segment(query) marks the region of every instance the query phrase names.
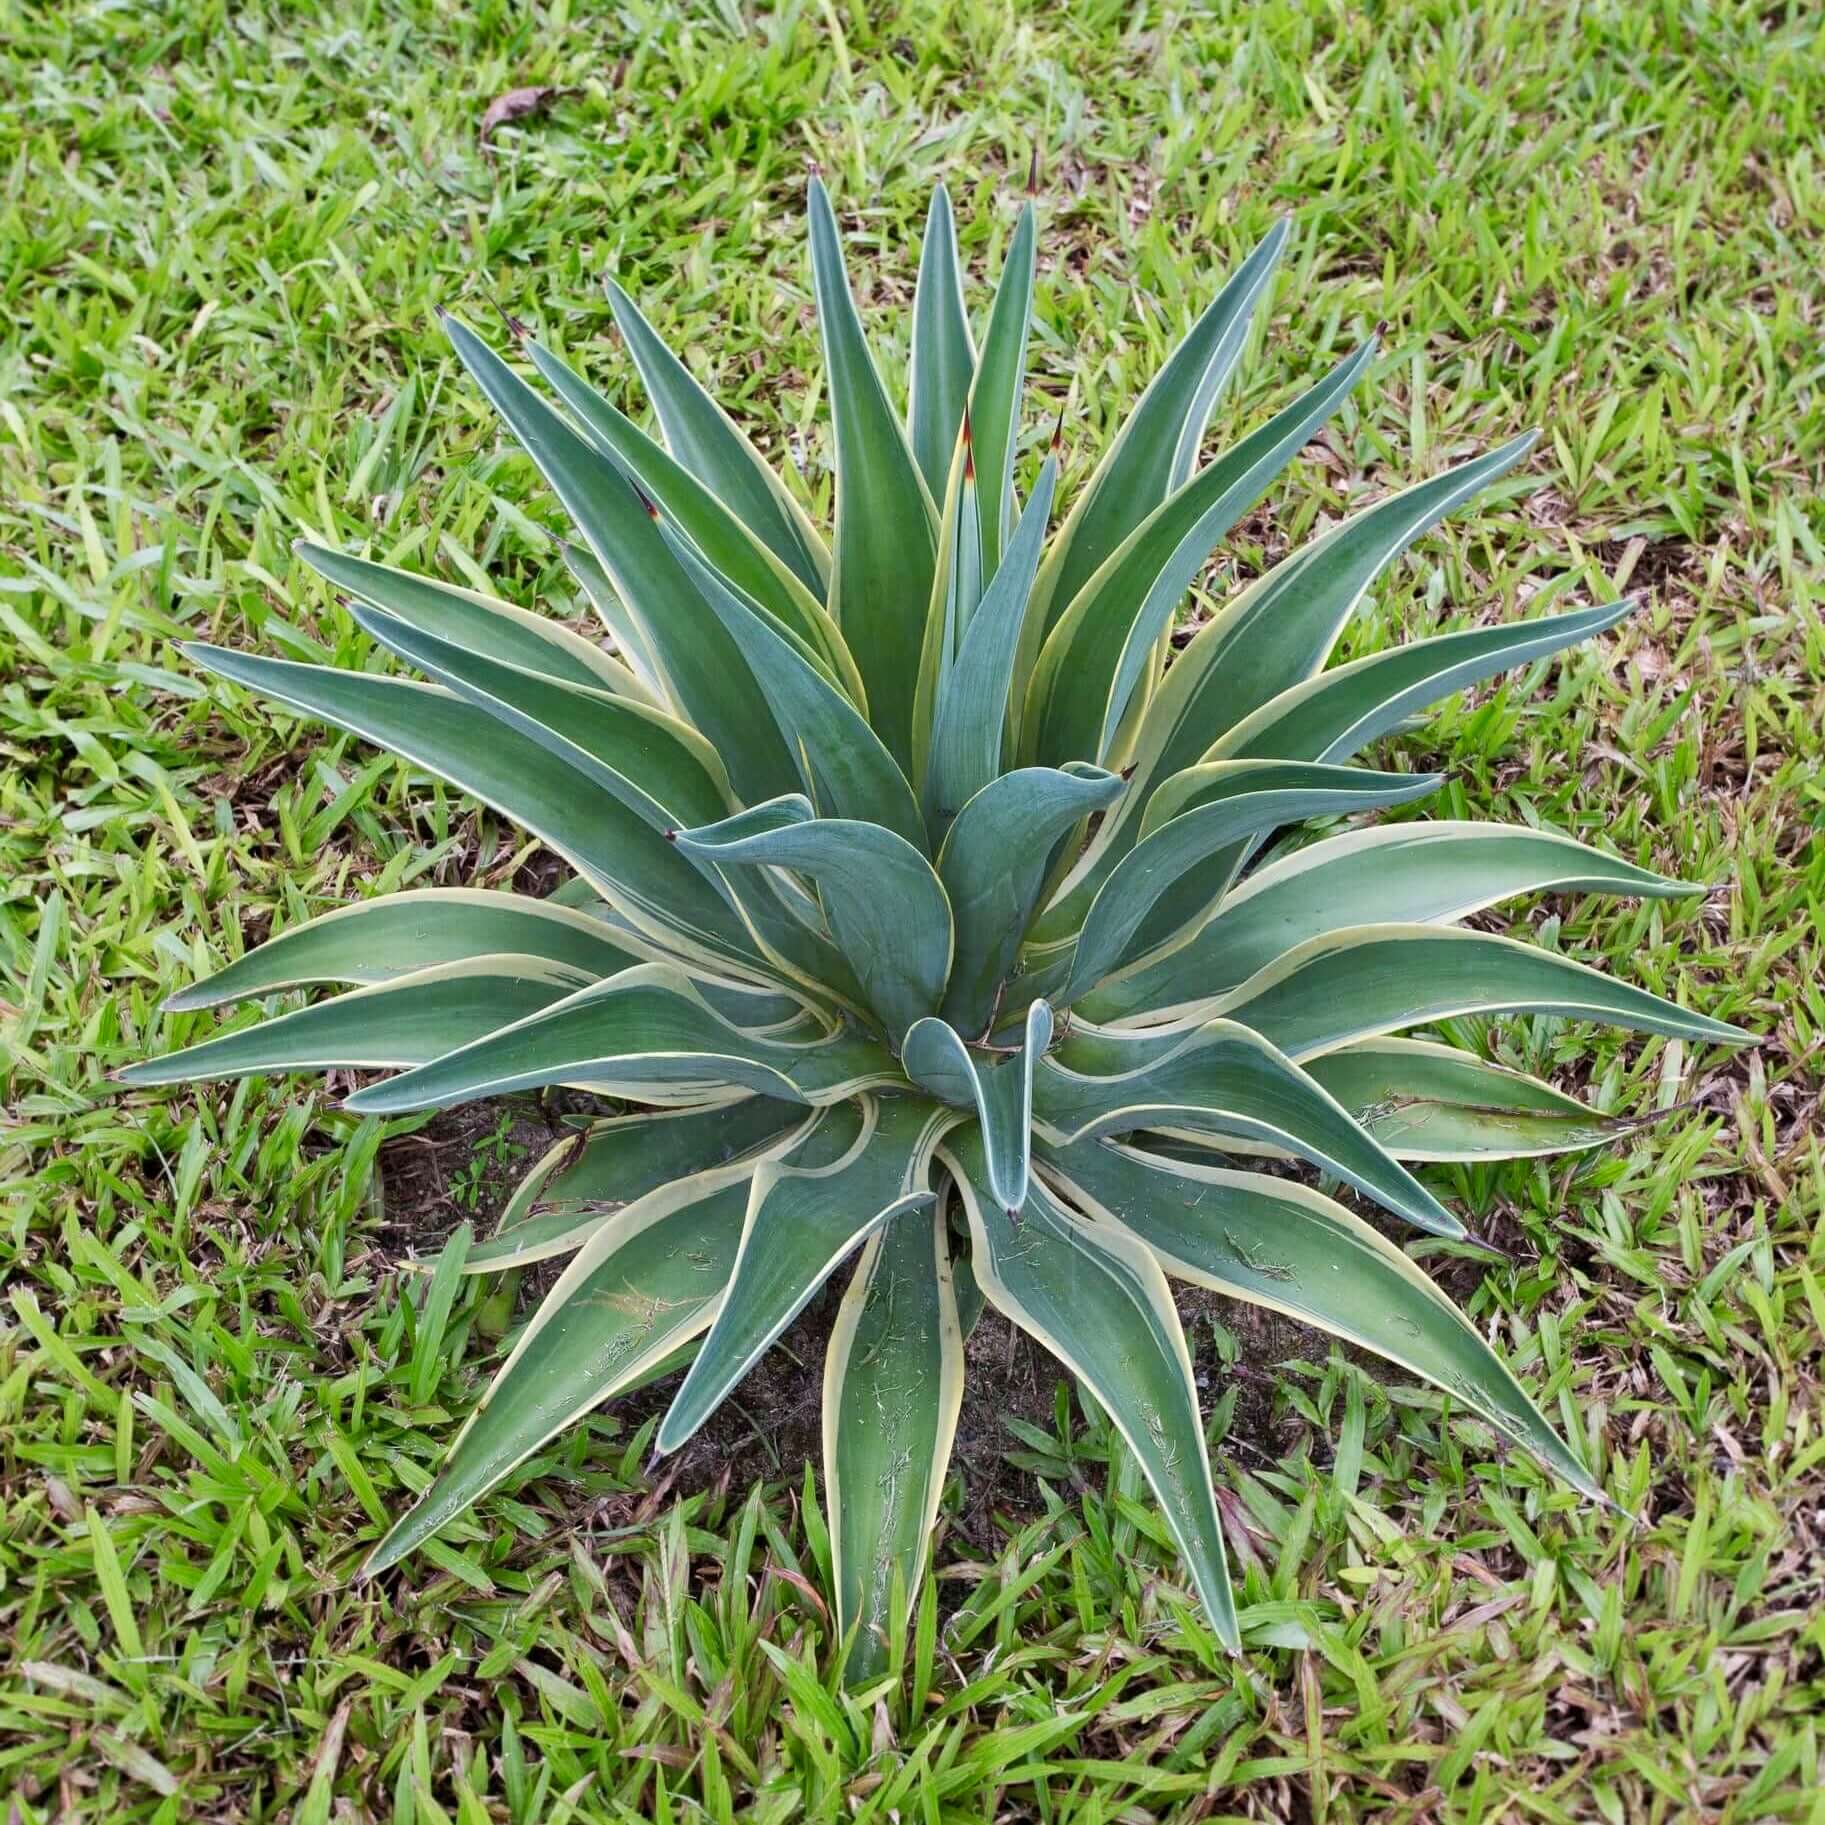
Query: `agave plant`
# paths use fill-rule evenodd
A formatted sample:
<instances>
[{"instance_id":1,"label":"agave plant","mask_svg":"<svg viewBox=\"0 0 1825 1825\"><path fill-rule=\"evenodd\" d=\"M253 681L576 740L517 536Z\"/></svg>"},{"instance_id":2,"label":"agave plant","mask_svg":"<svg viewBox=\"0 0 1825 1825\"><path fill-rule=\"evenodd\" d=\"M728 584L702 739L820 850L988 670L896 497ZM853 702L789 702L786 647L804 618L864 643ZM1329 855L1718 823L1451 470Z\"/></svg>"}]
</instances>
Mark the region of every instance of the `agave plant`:
<instances>
[{"instance_id":1,"label":"agave plant","mask_svg":"<svg viewBox=\"0 0 1825 1825\"><path fill-rule=\"evenodd\" d=\"M1620 1127L1547 1084L1406 1031L1472 1012L1542 1011L1712 1042L1735 1030L1541 948L1463 928L1467 914L1533 889L1671 896L1698 891L1549 831L1459 821L1366 823L1299 840L1298 826L1413 803L1440 779L1354 763L1428 702L1611 628L1626 601L1469 629L1327 664L1366 591L1407 544L1524 456L1527 437L1360 509L1236 593L1175 652L1174 618L1213 551L1366 372L1369 344L1220 456L1201 461L1211 410L1238 361L1287 233L1271 232L1196 320L1048 539L1060 458L1023 459L1021 392L1035 279L1033 208L1020 216L978 344L965 310L949 202L933 198L914 303L909 407L901 418L865 344L824 189L811 182L809 235L835 439L834 535L828 546L794 493L615 286L612 309L658 423L655 438L514 324L543 393L467 327L447 322L457 352L576 524L569 562L606 638L477 593L306 542L298 547L370 635L430 682L187 647L199 665L399 754L515 820L575 871L549 899L463 889L396 892L299 924L173 999L185 1011L322 983L358 987L129 1070L137 1085L307 1069L396 1069L348 1098L349 1109L391 1115L561 1084L625 1105L537 1164L468 1272L570 1257L424 1494L372 1553L370 1570L397 1562L601 1401L688 1364L656 1435L660 1452L680 1448L833 1273L852 1261L825 1357L824 1469L838 1616L850 1678L877 1674L921 1579L959 1409L965 1332L986 1298L1093 1390L1140 1463L1210 1622L1232 1648L1239 1636L1192 1369L1168 1277L1288 1312L1427 1378L1589 1496L1602 1491L1489 1345L1400 1249L1331 1195L1268 1167L1290 1156L1434 1237L1467 1233L1408 1165L1593 1148Z\"/></svg>"}]
</instances>

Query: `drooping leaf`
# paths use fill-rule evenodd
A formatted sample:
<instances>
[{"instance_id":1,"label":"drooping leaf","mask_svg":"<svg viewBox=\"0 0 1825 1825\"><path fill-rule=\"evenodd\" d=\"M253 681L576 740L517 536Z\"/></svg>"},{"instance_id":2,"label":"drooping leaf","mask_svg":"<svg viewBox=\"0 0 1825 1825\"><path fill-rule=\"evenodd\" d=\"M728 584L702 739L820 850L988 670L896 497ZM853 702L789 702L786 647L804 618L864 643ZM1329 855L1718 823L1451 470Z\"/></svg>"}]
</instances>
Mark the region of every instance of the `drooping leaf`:
<instances>
[{"instance_id":1,"label":"drooping leaf","mask_svg":"<svg viewBox=\"0 0 1825 1825\"><path fill-rule=\"evenodd\" d=\"M736 913L705 877L664 839L664 815L634 808L636 797L590 790L587 778L551 751L439 687L243 654L201 645L185 645L185 656L215 672L375 743L443 778L514 820L595 882L603 894L642 931L672 952L720 962L746 975L772 973Z\"/></svg>"},{"instance_id":2,"label":"drooping leaf","mask_svg":"<svg viewBox=\"0 0 1825 1825\"><path fill-rule=\"evenodd\" d=\"M191 1082L281 1071L408 1067L422 1064L507 1022L535 1015L590 982L588 973L536 956L504 954L439 964L335 997L163 1056L136 1061L118 1075L129 1086Z\"/></svg>"},{"instance_id":3,"label":"drooping leaf","mask_svg":"<svg viewBox=\"0 0 1825 1825\"><path fill-rule=\"evenodd\" d=\"M1427 925L1384 924L1348 928L1302 944L1214 1003L1211 1011L1245 1023L1294 1058L1309 1058L1361 1039L1463 1015L1506 1012L1544 1013L1586 1019L1702 1042L1735 1045L1746 1037L1738 1030L1535 945L1489 934Z\"/></svg>"},{"instance_id":4,"label":"drooping leaf","mask_svg":"<svg viewBox=\"0 0 1825 1825\"><path fill-rule=\"evenodd\" d=\"M1011 976L1056 846L1087 816L1116 802L1123 788L1119 777L1084 763L1074 763L1063 769L1020 769L991 781L969 800L952 825L938 859L938 870L956 919L956 947L942 1009L944 1018L968 1037L985 1034L997 1010L1002 989Z\"/></svg>"},{"instance_id":5,"label":"drooping leaf","mask_svg":"<svg viewBox=\"0 0 1825 1825\"><path fill-rule=\"evenodd\" d=\"M188 1012L284 990L325 983L376 983L439 964L467 961L492 954L518 953L572 969L577 981L605 977L643 958L609 926L584 912L511 892L451 888L398 891L339 908L290 928L211 975L174 994L164 1003L166 1012Z\"/></svg>"},{"instance_id":6,"label":"drooping leaf","mask_svg":"<svg viewBox=\"0 0 1825 1825\"><path fill-rule=\"evenodd\" d=\"M932 1153L942 1133L958 1119L952 1111L918 1098L866 1098L825 1114L825 1122L851 1136L850 1146L835 1161L814 1168L763 1161L752 1182L740 1249L714 1323L656 1434L656 1450L668 1453L685 1443L848 1255L875 1229L935 1202L928 1181Z\"/></svg>"},{"instance_id":7,"label":"drooping leaf","mask_svg":"<svg viewBox=\"0 0 1825 1825\"><path fill-rule=\"evenodd\" d=\"M717 498L792 571L813 596L823 599L830 568L829 553L810 521L767 462L653 330L629 295L612 278L606 285L611 308L657 414L670 454Z\"/></svg>"},{"instance_id":8,"label":"drooping leaf","mask_svg":"<svg viewBox=\"0 0 1825 1825\"><path fill-rule=\"evenodd\" d=\"M982 1137L987 1187L1006 1213L1018 1214L1028 1193L1034 1074L1053 1036L1052 1009L1041 999L1027 1007L1020 1047L1012 1055L992 1064L973 1053L953 1027L938 1018L923 1019L908 1030L902 1048L902 1067L912 1081L946 1103L974 1110Z\"/></svg>"},{"instance_id":9,"label":"drooping leaf","mask_svg":"<svg viewBox=\"0 0 1825 1825\"><path fill-rule=\"evenodd\" d=\"M755 1096L737 1102L676 1110L644 1111L604 1120L552 1147L519 1182L492 1237L472 1245L463 1267L467 1274L522 1266L574 1250L621 1207L677 1179L745 1159L754 1162L776 1149L795 1147L814 1118L769 1098Z\"/></svg>"},{"instance_id":10,"label":"drooping leaf","mask_svg":"<svg viewBox=\"0 0 1825 1825\"><path fill-rule=\"evenodd\" d=\"M1185 1129L1218 1135L1237 1135L1282 1149L1344 1179L1401 1217L1436 1234L1461 1238L1464 1227L1304 1071L1255 1031L1231 1021L1213 1021L1138 1035L1078 1028L1042 1062L1035 1080L1034 1107L1038 1132L1059 1145L1154 1128Z\"/></svg>"},{"instance_id":11,"label":"drooping leaf","mask_svg":"<svg viewBox=\"0 0 1825 1825\"><path fill-rule=\"evenodd\" d=\"M976 358L963 297L960 266L950 199L942 184L935 187L930 201L913 303L907 432L913 454L930 494L936 499L944 489L976 365Z\"/></svg>"},{"instance_id":12,"label":"drooping leaf","mask_svg":"<svg viewBox=\"0 0 1825 1825\"><path fill-rule=\"evenodd\" d=\"M963 1328L953 1281L946 1216L938 1211L896 1219L870 1237L841 1304L828 1345L823 1386L823 1459L839 1640L854 1639L844 1670L849 1683L860 1684L884 1672L895 1588L912 1598L921 1583L960 1410L963 1384Z\"/></svg>"},{"instance_id":13,"label":"drooping leaf","mask_svg":"<svg viewBox=\"0 0 1825 1825\"><path fill-rule=\"evenodd\" d=\"M1149 1250L1116 1226L1091 1222L1066 1209L1037 1178L1017 1222L989 1194L979 1135L967 1127L948 1136L941 1153L956 1175L969 1219L974 1272L990 1302L1073 1370L1116 1424L1158 1497L1163 1519L1183 1555L1206 1614L1227 1646L1240 1643L1190 1356L1164 1274Z\"/></svg>"},{"instance_id":14,"label":"drooping leaf","mask_svg":"<svg viewBox=\"0 0 1825 1825\"><path fill-rule=\"evenodd\" d=\"M1060 1001L1067 1006L1123 965L1168 949L1176 935L1194 929L1207 907L1183 893L1181 884L1214 854L1239 851L1245 839L1292 821L1412 802L1436 790L1441 776L1383 774L1364 769L1303 763L1269 763L1228 768L1205 781L1188 808L1169 818L1127 854L1109 876L1093 902L1075 944ZM1210 883L1220 893L1224 881Z\"/></svg>"},{"instance_id":15,"label":"drooping leaf","mask_svg":"<svg viewBox=\"0 0 1825 1825\"><path fill-rule=\"evenodd\" d=\"M1517 1380L1455 1306L1404 1254L1357 1217L1315 1190L1278 1179L1206 1165L1160 1162L1130 1148L1100 1141L1045 1155L1047 1169L1058 1173L1073 1204L1131 1233L1156 1254L1168 1274L1287 1314L1396 1362L1446 1389L1586 1494L1602 1501L1602 1489L1541 1416Z\"/></svg>"},{"instance_id":16,"label":"drooping leaf","mask_svg":"<svg viewBox=\"0 0 1825 1825\"><path fill-rule=\"evenodd\" d=\"M452 1107L481 1097L556 1083L582 1084L599 1092L661 1106L678 1106L750 1092L818 1107L899 1077L890 1055L869 1040L844 1032L804 1042L786 1042L744 1032L718 1016L681 973L662 965L641 965L583 990L537 1015L517 1021L418 1068L354 1093L345 1106L362 1113L397 1113L424 1107Z\"/></svg>"},{"instance_id":17,"label":"drooping leaf","mask_svg":"<svg viewBox=\"0 0 1825 1825\"><path fill-rule=\"evenodd\" d=\"M808 198L812 260L836 446L836 527L828 605L862 673L874 729L904 771L911 772L913 706L936 560L935 509L868 350L844 270L834 217L820 180L812 178Z\"/></svg>"},{"instance_id":18,"label":"drooping leaf","mask_svg":"<svg viewBox=\"0 0 1825 1825\"><path fill-rule=\"evenodd\" d=\"M1514 895L1548 890L1606 892L1665 899L1701 891L1585 846L1561 834L1521 827L1438 820L1357 829L1311 844L1260 868L1227 893L1216 911L1185 946L1103 984L1079 1004L1088 1019L1106 1024L1143 1013L1170 1019L1236 986L1286 952L1328 932L1365 923L1451 923Z\"/></svg>"},{"instance_id":19,"label":"drooping leaf","mask_svg":"<svg viewBox=\"0 0 1825 1825\"><path fill-rule=\"evenodd\" d=\"M1310 1060L1305 1068L1395 1157L1406 1160L1442 1161L1526 1157L1592 1149L1639 1128L1641 1122L1605 1116L1532 1076L1484 1062L1459 1048L1423 1041L1384 1037L1362 1041Z\"/></svg>"},{"instance_id":20,"label":"drooping leaf","mask_svg":"<svg viewBox=\"0 0 1825 1825\"><path fill-rule=\"evenodd\" d=\"M902 838L878 825L837 818L813 818L804 799L788 796L706 828L676 834L678 847L723 865L745 864L796 869L815 880L833 939L853 969L867 1002L894 1043L920 1017L936 1011L942 999L952 959L952 914L943 887L924 856Z\"/></svg>"}]
</instances>

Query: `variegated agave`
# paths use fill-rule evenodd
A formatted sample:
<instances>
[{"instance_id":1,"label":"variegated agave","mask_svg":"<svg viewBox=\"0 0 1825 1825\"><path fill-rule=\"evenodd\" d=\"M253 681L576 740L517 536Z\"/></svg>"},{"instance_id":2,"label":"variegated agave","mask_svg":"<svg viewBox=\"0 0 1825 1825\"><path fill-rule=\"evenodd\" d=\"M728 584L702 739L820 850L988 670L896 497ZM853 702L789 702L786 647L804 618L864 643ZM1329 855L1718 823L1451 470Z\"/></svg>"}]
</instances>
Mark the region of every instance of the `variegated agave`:
<instances>
[{"instance_id":1,"label":"variegated agave","mask_svg":"<svg viewBox=\"0 0 1825 1825\"><path fill-rule=\"evenodd\" d=\"M394 1563L598 1402L688 1362L656 1443L679 1448L833 1272L856 1255L827 1348L824 1457L837 1604L852 1679L879 1672L922 1572L959 1407L963 1336L984 1296L1093 1389L1140 1462L1218 1635L1238 1641L1203 1425L1168 1275L1286 1311L1433 1380L1587 1494L1598 1487L1473 1327L1396 1246L1330 1196L1259 1166L1290 1155L1435 1236L1466 1231L1404 1164L1586 1149L1616 1129L1545 1083L1403 1031L1474 1011L1546 1011L1723 1042L1734 1030L1540 948L1462 928L1466 914L1547 887L1670 897L1694 890L1553 833L1456 821L1355 827L1256 859L1277 830L1415 801L1440 782L1351 763L1442 695L1602 632L1629 611L1622 602L1421 639L1326 669L1331 649L1376 577L1407 544L1524 455L1526 437L1356 512L1235 594L1166 665L1174 616L1214 549L1366 371L1367 346L1222 455L1200 462L1206 427L1286 238L1283 224L1246 259L1154 381L1051 538L1056 448L1020 500L1022 379L1035 278L1033 211L1021 215L978 346L964 309L949 202L934 197L914 307L910 403L902 421L865 346L824 190L811 183L809 234L835 435L834 544L617 288L612 306L662 434L656 441L515 325L549 398L454 321L454 347L579 528L570 563L608 631L608 646L505 602L314 545L299 547L365 629L430 683L189 647L199 664L393 751L516 820L576 871L550 899L463 889L395 893L298 925L175 999L186 1010L327 982L361 987L132 1069L135 1084L330 1067L398 1068L347 1105L392 1114L562 1083L631 1105L539 1163L469 1271L571 1257L427 1491L369 1561Z\"/></svg>"}]
</instances>

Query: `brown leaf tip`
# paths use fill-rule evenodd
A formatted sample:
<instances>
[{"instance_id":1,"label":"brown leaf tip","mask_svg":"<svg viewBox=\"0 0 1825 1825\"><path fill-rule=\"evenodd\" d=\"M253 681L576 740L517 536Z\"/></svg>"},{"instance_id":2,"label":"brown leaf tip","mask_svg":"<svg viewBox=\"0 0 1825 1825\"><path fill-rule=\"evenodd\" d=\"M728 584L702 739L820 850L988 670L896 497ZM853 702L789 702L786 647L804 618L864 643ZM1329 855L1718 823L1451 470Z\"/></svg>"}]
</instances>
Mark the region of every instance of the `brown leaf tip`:
<instances>
[{"instance_id":1,"label":"brown leaf tip","mask_svg":"<svg viewBox=\"0 0 1825 1825\"><path fill-rule=\"evenodd\" d=\"M1040 166L1038 149L1036 144L1031 150L1028 176L1026 189L1029 197L1037 197L1039 188L1039 174Z\"/></svg>"}]
</instances>

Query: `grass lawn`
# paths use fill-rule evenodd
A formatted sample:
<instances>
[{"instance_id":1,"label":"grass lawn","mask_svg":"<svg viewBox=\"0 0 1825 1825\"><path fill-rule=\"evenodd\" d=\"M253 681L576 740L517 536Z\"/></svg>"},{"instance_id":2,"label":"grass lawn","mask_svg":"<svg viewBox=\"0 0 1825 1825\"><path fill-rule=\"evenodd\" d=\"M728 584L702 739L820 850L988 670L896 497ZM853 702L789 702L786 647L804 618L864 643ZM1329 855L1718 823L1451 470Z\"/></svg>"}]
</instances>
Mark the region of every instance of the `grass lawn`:
<instances>
[{"instance_id":1,"label":"grass lawn","mask_svg":"<svg viewBox=\"0 0 1825 1825\"><path fill-rule=\"evenodd\" d=\"M1825 42L1800 0L1394 1L1342 17L1314 0L1200 6L745 4L0 2L0 1818L48 1820L561 1821L1825 1820L1825 1240L1821 1100L1825 878L1825 398ZM553 537L557 512L445 350L433 308L512 311L636 402L600 283L612 271L828 508L827 434L800 221L807 167L831 183L882 355L897 375L928 188L950 184L973 275L996 269L1035 153L1043 205L1030 438L1064 405L1065 487L1082 478L1180 328L1277 213L1296 225L1264 334L1217 428L1255 421L1379 320L1388 328L1372 380L1228 547L1227 570L1248 575L1350 503L1539 425L1529 466L1401 563L1350 636L1352 652L1482 617L1646 592L1616 635L1446 708L1407 748L1454 775L1439 813L1549 823L1716 890L1703 902L1542 901L1488 919L1750 1028L1758 1045L1731 1055L1539 1019L1467 1036L1615 1111L1668 1113L1604 1154L1427 1175L1512 1261L1494 1271L1435 1246L1427 1257L1636 1519L1590 1508L1423 1389L1234 1307L1189 1306L1249 1648L1231 1663L1199 1624L1136 1467L1045 1358L984 1328L931 1584L897 1679L858 1700L836 1688L805 1390L821 1355L815 1312L715 1460L646 1468L653 1409L613 1408L541 1453L476 1515L375 1586L350 1583L364 1548L429 1475L513 1323L513 1289L472 1279L453 1297L422 1271L462 1218L484 1222L563 1112L525 1098L470 1124L346 1115L338 1083L277 1079L120 1095L108 1069L212 1029L214 1014L160 1019L161 999L277 925L395 885L550 883L536 848L399 762L202 680L173 650L180 637L361 666L375 651L288 549L300 532L582 617ZM492 100L530 86L538 108L481 132Z\"/></svg>"}]
</instances>

